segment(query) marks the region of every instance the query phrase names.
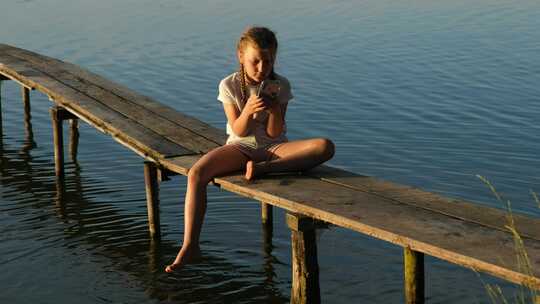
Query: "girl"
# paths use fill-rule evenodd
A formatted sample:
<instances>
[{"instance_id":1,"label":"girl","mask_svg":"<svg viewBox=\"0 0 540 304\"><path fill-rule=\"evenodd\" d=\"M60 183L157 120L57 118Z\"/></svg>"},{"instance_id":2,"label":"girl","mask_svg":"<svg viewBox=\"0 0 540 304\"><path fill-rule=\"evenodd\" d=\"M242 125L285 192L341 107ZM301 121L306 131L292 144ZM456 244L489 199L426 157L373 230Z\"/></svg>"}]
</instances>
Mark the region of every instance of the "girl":
<instances>
[{"instance_id":1,"label":"girl","mask_svg":"<svg viewBox=\"0 0 540 304\"><path fill-rule=\"evenodd\" d=\"M288 101L293 98L288 80L274 72L273 68L278 48L278 43L274 33L266 27L250 27L243 33L237 45L237 56L241 69L222 80L219 86L218 100L222 102L227 119L227 132L229 136L226 144L209 152L197 161L189 171L185 201L185 209L184 238L182 246L174 262L166 267L165 271L170 273L200 258L199 238L206 208L206 186L214 177L245 169L245 179L250 180L265 173L276 172L284 172L308 170L330 159L334 153L334 145L330 140L322 138L292 141L288 141L285 135L286 131L285 117ZM279 93L274 98L256 93L261 83L266 80L279 81Z\"/></svg>"}]
</instances>

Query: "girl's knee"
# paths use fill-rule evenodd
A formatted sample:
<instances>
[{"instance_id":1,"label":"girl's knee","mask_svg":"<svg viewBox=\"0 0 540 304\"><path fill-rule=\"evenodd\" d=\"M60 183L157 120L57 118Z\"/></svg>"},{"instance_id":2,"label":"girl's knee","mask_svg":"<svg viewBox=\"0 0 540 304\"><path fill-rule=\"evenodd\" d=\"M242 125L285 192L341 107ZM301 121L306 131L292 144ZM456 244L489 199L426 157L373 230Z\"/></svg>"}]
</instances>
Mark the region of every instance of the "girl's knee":
<instances>
[{"instance_id":1,"label":"girl's knee","mask_svg":"<svg viewBox=\"0 0 540 304\"><path fill-rule=\"evenodd\" d=\"M325 160L332 158L335 152L335 146L333 142L329 139L325 138L319 138L317 139L316 140L316 146L319 153Z\"/></svg>"},{"instance_id":2,"label":"girl's knee","mask_svg":"<svg viewBox=\"0 0 540 304\"><path fill-rule=\"evenodd\" d=\"M188 174L188 182L194 184L204 184L204 185L208 184L212 177L208 175L207 170L202 166L198 166L196 165L189 169Z\"/></svg>"}]
</instances>

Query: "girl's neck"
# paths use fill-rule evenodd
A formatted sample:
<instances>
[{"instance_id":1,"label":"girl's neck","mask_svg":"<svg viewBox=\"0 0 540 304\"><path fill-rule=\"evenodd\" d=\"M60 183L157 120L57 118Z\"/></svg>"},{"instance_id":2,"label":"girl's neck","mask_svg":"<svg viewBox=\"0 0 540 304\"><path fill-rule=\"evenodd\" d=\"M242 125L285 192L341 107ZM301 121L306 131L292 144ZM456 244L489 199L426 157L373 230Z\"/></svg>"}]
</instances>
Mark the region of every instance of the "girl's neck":
<instances>
[{"instance_id":1,"label":"girl's neck","mask_svg":"<svg viewBox=\"0 0 540 304\"><path fill-rule=\"evenodd\" d=\"M245 82L248 85L255 86L260 84L260 82L257 82L250 78L248 75L244 74Z\"/></svg>"}]
</instances>

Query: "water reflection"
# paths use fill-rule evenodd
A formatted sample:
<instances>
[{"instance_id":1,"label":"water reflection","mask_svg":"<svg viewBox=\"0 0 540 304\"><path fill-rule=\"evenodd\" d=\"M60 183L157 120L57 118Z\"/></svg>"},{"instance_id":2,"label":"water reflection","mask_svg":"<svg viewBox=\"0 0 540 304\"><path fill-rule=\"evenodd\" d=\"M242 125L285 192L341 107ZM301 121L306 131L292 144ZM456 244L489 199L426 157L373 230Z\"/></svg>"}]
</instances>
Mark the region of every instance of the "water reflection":
<instances>
[{"instance_id":1,"label":"water reflection","mask_svg":"<svg viewBox=\"0 0 540 304\"><path fill-rule=\"evenodd\" d=\"M113 202L101 201L95 203L93 193L114 193L119 191L97 180L85 177L80 166L73 163L66 163L66 174L64 180L55 178L54 161L31 155L36 146L33 140L30 120L28 121L25 140L21 148L13 149L6 144L2 149L0 177L3 188L18 193L38 193L49 196L55 207L48 209L43 200L26 201L21 200L3 208L20 211L26 214L35 213L45 209L53 212L39 212L40 216L29 225L17 228L20 234L22 229L39 229L44 221L61 221L60 229L46 231L40 238L56 240L61 236L62 247L73 248L89 248L89 254L105 257L108 261L102 263L105 272L121 272L138 281L140 286L144 286L145 292L150 299L170 301L176 303L211 302L260 302L283 303L288 302L288 296L281 293L274 282L275 275L274 264L278 260L272 255L271 234L264 234L265 242L261 252L264 256L264 262L259 271L246 271L246 266L229 262L220 252L206 252L201 263L189 266L175 275L168 275L163 272L163 267L176 252L178 248L175 242L156 241L149 238L145 216L126 215ZM23 263L23 259L15 259L8 263ZM141 196L141 204L146 199Z\"/></svg>"}]
</instances>

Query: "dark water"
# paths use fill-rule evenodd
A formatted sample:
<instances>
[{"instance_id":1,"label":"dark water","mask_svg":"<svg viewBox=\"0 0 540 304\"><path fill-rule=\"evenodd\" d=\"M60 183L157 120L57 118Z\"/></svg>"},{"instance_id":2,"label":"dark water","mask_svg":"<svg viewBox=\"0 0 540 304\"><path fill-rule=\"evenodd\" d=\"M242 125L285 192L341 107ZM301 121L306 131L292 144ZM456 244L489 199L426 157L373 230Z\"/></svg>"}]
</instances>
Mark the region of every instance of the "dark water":
<instances>
[{"instance_id":1,"label":"dark water","mask_svg":"<svg viewBox=\"0 0 540 304\"><path fill-rule=\"evenodd\" d=\"M234 49L236 39L245 26L253 23L271 26L278 34L280 49L276 69L290 79L296 97L287 112L290 138L324 136L332 138L338 147L331 165L494 207L502 207L476 175L485 176L511 201L514 211L540 217L530 191L540 191L540 124L540 3L536 1L292 1L165 1L131 0L127 1L3 0L0 9L0 41L73 62L218 127L224 127L225 118L216 97L218 81L236 68ZM209 206L202 238L204 261L171 277L161 270L174 256L182 236L184 177L175 177L161 186L163 243L155 245L148 239L142 160L106 136L82 124L78 163L67 162L66 195L58 197L55 186L52 139L47 97L32 92L32 135L26 130L18 85L6 82L2 86L3 141L0 186L0 303L287 303L290 286L290 242L282 211L276 213L273 248L264 248L258 203L210 187ZM334 227L318 234L322 297L325 303L398 303L402 301L401 248ZM474 272L428 257L426 263L426 290L428 303L489 303L480 278ZM483 281L500 284L509 295L517 291L513 285L482 275Z\"/></svg>"}]
</instances>

